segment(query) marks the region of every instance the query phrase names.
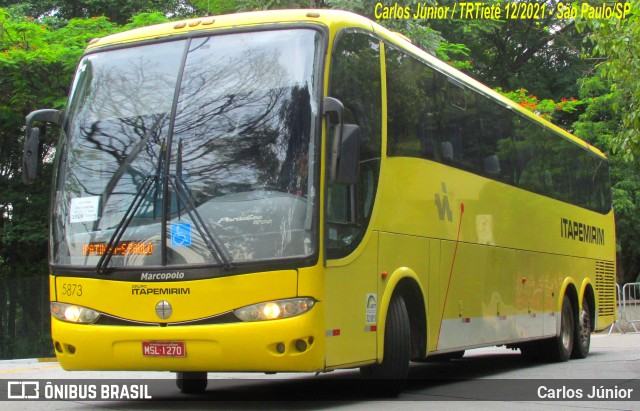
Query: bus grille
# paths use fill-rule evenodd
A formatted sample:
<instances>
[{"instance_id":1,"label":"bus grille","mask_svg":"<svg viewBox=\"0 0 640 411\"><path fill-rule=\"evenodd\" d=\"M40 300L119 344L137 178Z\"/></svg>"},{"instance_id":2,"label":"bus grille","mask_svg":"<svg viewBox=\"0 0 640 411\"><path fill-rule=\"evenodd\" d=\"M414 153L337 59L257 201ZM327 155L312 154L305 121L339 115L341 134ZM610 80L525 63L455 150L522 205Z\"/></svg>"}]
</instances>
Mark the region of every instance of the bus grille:
<instances>
[{"instance_id":1,"label":"bus grille","mask_svg":"<svg viewBox=\"0 0 640 411\"><path fill-rule=\"evenodd\" d=\"M596 291L599 303L598 308L598 316L611 316L615 315L616 295L616 285L615 266L614 262L608 261L602 261L596 260Z\"/></svg>"},{"instance_id":2,"label":"bus grille","mask_svg":"<svg viewBox=\"0 0 640 411\"><path fill-rule=\"evenodd\" d=\"M190 321L176 322L140 322L117 317L106 314L102 314L94 324L97 325L125 326L152 326L156 327L159 326L163 327L168 326L180 326L203 325L226 324L233 323L242 321L232 312L227 312L225 313L200 319Z\"/></svg>"}]
</instances>

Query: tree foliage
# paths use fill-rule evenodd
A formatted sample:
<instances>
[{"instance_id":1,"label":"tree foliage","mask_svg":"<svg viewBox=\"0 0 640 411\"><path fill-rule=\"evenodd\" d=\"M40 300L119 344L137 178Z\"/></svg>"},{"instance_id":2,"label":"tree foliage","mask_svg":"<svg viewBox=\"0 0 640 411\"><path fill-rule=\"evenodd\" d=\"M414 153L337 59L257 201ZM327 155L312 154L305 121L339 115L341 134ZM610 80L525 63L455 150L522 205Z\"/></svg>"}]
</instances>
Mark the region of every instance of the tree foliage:
<instances>
[{"instance_id":1,"label":"tree foliage","mask_svg":"<svg viewBox=\"0 0 640 411\"><path fill-rule=\"evenodd\" d=\"M631 154L636 154L640 152L640 82L638 82L638 73L640 73L640 2L634 1L629 3L631 7L629 15L622 17L615 16L608 20L600 19L583 20L578 24L581 29L592 31L587 35L587 39L594 43L591 55L601 57L605 60L598 65L599 73L610 81L612 92L620 92L621 99L613 104L613 108L621 114L622 128L614 137L614 149L618 148Z\"/></svg>"},{"instance_id":2,"label":"tree foliage","mask_svg":"<svg viewBox=\"0 0 640 411\"><path fill-rule=\"evenodd\" d=\"M583 57L585 61L596 62L592 76L581 80L581 96L588 101L586 110L575 125L577 135L601 148L609 154L612 172L611 177L618 242L618 266L621 279L625 282L634 281L640 268L640 167L634 159L640 151L640 84L637 77L640 72L640 2L628 2L631 12L625 16L614 16L609 19L599 19L577 18L576 27L584 36Z\"/></svg>"},{"instance_id":3,"label":"tree foliage","mask_svg":"<svg viewBox=\"0 0 640 411\"><path fill-rule=\"evenodd\" d=\"M544 99L577 95L576 80L581 77L587 64L580 59L580 48L582 37L577 31L572 20L558 18L556 11L559 0L536 1L546 6L547 13L539 19L505 19L503 12L501 20L479 19L466 19L434 20L432 25L433 29L440 31L448 42L464 44L470 49L468 60L472 60L472 67L468 70L471 75L492 87L500 87L505 90L527 89ZM488 6L498 2L504 11L505 1L485 0L480 2ZM455 0L438 2L444 5L451 5Z\"/></svg>"},{"instance_id":4,"label":"tree foliage","mask_svg":"<svg viewBox=\"0 0 640 411\"><path fill-rule=\"evenodd\" d=\"M261 10L284 9L313 8L318 8L322 7L322 0L236 0L237 5L236 7L238 11L254 11Z\"/></svg>"},{"instance_id":5,"label":"tree foliage","mask_svg":"<svg viewBox=\"0 0 640 411\"><path fill-rule=\"evenodd\" d=\"M133 15L140 13L157 12L170 13L174 14L191 10L190 5L178 0L68 0L64 1L58 0L36 0L17 3L11 0L0 0L0 7L10 8L19 15L28 16L39 20L48 16L64 21L69 21L73 19L90 19L97 16L105 17L112 23L116 25L125 25Z\"/></svg>"}]
</instances>

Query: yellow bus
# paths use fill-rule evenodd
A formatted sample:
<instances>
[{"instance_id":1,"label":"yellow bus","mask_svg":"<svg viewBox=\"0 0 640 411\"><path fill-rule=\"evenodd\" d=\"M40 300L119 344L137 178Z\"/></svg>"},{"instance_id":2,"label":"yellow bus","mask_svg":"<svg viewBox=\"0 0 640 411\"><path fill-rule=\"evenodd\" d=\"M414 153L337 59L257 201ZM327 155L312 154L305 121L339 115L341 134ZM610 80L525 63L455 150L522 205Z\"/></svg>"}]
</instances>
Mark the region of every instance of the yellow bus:
<instances>
[{"instance_id":1,"label":"yellow bus","mask_svg":"<svg viewBox=\"0 0 640 411\"><path fill-rule=\"evenodd\" d=\"M501 345L520 349L528 358L563 361L588 355L591 331L611 325L615 314L615 239L607 160L600 151L531 113L368 19L341 10L294 10L225 15L157 25L93 40L79 64L66 111L38 110L27 117L24 180L32 180L36 171L31 154L39 139L38 121L62 126L56 157L51 221L50 288L53 346L62 367L68 370L163 370L177 372L177 384L184 393L206 390L208 372L320 372L358 367L366 378L398 381L392 389L399 389L412 361L459 358L471 348Z\"/></svg>"}]
</instances>

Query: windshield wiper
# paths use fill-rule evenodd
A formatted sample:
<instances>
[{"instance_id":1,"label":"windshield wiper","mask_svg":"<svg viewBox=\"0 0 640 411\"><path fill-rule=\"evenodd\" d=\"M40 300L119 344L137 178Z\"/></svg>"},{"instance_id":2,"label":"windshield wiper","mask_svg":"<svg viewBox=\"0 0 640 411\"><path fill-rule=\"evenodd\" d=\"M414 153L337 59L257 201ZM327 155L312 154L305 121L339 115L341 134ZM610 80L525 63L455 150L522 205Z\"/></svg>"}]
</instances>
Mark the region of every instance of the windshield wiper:
<instances>
[{"instance_id":1,"label":"windshield wiper","mask_svg":"<svg viewBox=\"0 0 640 411\"><path fill-rule=\"evenodd\" d=\"M158 179L158 175L148 175L141 186L117 227L107 243L105 251L100 258L96 267L97 274L107 274L109 263L115 251L115 247L119 242L130 223L156 180Z\"/></svg>"},{"instance_id":2,"label":"windshield wiper","mask_svg":"<svg viewBox=\"0 0 640 411\"><path fill-rule=\"evenodd\" d=\"M217 261L218 260L222 265L226 271L232 268L232 260L226 249L212 231L207 226L197 209L185 184L178 176L170 175L169 182L172 188L177 194L181 202L186 205L186 210L207 247ZM109 263L114 254L116 246L120 241L123 235L152 187L158 183L159 175L149 175L145 179L122 219L114 231L107 244L105 251L100 258L96 267L98 274L107 274Z\"/></svg>"},{"instance_id":3,"label":"windshield wiper","mask_svg":"<svg viewBox=\"0 0 640 411\"><path fill-rule=\"evenodd\" d=\"M113 191L122 177L129 169L130 166L140 153L149 142L150 138L155 130L157 129L165 116L159 115L153 122L151 126L144 134L140 140L140 142L136 144L128 155L124 158L119 167L109 180L104 189L101 195L101 203L106 204ZM160 167L164 152L160 154L158 167ZM97 220L94 226L94 231L98 231L98 222ZM165 147L164 139L161 147ZM93 123L92 128L96 127L96 123ZM100 146L98 142L94 141L98 147ZM156 175L160 175L159 170Z\"/></svg>"},{"instance_id":4,"label":"windshield wiper","mask_svg":"<svg viewBox=\"0 0 640 411\"><path fill-rule=\"evenodd\" d=\"M178 214L181 210L181 203L185 205L185 209L213 257L227 270L232 268L232 258L222 243L208 227L198 211L186 184L182 178L182 139L179 143L176 164L176 175L168 174L167 181L178 197ZM156 216L155 210L161 185L161 177L163 162L167 150L166 143L163 139L161 151L156 169L156 173L147 175L121 220L108 241L104 252L101 256L96 267L97 273L103 275L108 273L110 262L121 239L152 187L156 188L153 200L154 220ZM163 238L166 234L166 230L163 226L162 232ZM164 246L162 252L166 253Z\"/></svg>"},{"instance_id":5,"label":"windshield wiper","mask_svg":"<svg viewBox=\"0 0 640 411\"><path fill-rule=\"evenodd\" d=\"M187 185L182 178L182 139L178 144L178 150L176 162L176 175L170 175L169 182L172 188L178 194L178 213L180 213L180 203L183 203L189 216L212 255L222 264L225 270L232 269L232 259L225 247L213 231L211 231L197 209Z\"/></svg>"},{"instance_id":6,"label":"windshield wiper","mask_svg":"<svg viewBox=\"0 0 640 411\"><path fill-rule=\"evenodd\" d=\"M108 267L116 247L133 218L145 199L150 189L155 185L156 189L154 196L154 219L162 165L166 152L166 144L163 138L160 153L158 156L158 162L155 174L148 174L143 181L134 198L109 240L107 244L104 252L101 256L96 267L97 273L103 275L108 273ZM155 121L153 125L144 135L139 144L137 144L114 175L111 178L102 195L103 205L110 195L118 182L129 166L142 150L145 143L148 143L153 130L155 130L159 124L162 117L160 116ZM93 231L97 231L97 224Z\"/></svg>"},{"instance_id":7,"label":"windshield wiper","mask_svg":"<svg viewBox=\"0 0 640 411\"><path fill-rule=\"evenodd\" d=\"M232 268L231 257L224 246L214 233L207 226L199 212L184 182L177 176L169 176L174 178L169 180L170 185L177 194L181 202L185 204L187 212L192 221L209 250L212 254L223 266L226 271Z\"/></svg>"}]
</instances>

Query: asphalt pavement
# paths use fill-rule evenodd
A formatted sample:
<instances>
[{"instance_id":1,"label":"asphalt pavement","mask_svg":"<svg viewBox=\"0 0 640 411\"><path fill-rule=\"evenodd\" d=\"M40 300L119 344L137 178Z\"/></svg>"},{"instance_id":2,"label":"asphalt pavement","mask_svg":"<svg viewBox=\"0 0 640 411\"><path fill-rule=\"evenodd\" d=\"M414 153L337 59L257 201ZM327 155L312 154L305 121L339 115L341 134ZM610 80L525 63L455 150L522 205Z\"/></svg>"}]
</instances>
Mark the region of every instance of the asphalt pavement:
<instances>
[{"instance_id":1,"label":"asphalt pavement","mask_svg":"<svg viewBox=\"0 0 640 411\"><path fill-rule=\"evenodd\" d=\"M347 370L324 374L279 374L275 375L230 373L210 373L207 391L200 395L181 395L175 384L175 374L164 372L133 372L63 371L54 359L25 359L0 361L0 407L9 410L130 409L309 409L344 408L359 410L425 409L434 410L526 410L553 409L640 410L640 333L593 334L590 354L587 358L563 363L544 364L527 362L517 351L498 346L467 351L463 359L442 363L413 364L404 390L398 397L388 398L380 394L381 384L360 380L357 371Z\"/></svg>"}]
</instances>

